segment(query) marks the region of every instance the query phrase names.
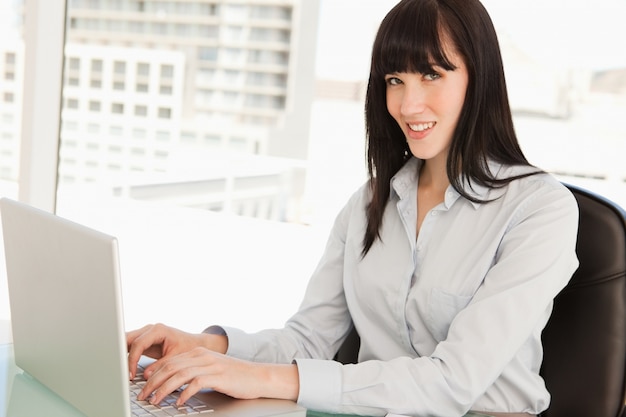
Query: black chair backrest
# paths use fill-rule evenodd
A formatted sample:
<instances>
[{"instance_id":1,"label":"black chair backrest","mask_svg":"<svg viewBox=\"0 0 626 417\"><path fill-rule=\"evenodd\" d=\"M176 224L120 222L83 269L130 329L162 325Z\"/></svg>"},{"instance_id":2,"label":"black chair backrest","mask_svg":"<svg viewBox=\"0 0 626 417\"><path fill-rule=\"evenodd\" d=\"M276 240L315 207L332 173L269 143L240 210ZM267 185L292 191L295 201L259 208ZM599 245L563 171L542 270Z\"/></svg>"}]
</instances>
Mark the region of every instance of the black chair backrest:
<instances>
[{"instance_id":1,"label":"black chair backrest","mask_svg":"<svg viewBox=\"0 0 626 417\"><path fill-rule=\"evenodd\" d=\"M542 417L626 417L626 306L626 212L616 204L598 195L574 186L567 185L578 202L580 213L578 240L576 249L580 265L569 283L555 299L553 313L543 333L544 357L541 373L552 396L551 405ZM357 331L353 330L339 350L335 359L343 363L356 363L360 341Z\"/></svg>"},{"instance_id":2,"label":"black chair backrest","mask_svg":"<svg viewBox=\"0 0 626 417\"><path fill-rule=\"evenodd\" d=\"M622 208L607 199L585 190L568 185L578 202L580 214L578 237L576 250L580 263L570 282L555 299L553 313L543 333L544 357L541 373L552 396L551 406L543 415L547 417L620 417L624 412L626 377L626 214Z\"/></svg>"}]
</instances>

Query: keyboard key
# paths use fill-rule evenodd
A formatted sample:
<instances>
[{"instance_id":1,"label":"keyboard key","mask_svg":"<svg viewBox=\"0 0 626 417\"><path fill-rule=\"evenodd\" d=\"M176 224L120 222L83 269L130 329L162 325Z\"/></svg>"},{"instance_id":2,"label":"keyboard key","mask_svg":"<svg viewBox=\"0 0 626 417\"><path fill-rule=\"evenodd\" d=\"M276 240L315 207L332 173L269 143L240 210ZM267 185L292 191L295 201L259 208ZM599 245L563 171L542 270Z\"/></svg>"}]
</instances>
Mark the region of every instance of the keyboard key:
<instances>
[{"instance_id":1,"label":"keyboard key","mask_svg":"<svg viewBox=\"0 0 626 417\"><path fill-rule=\"evenodd\" d=\"M141 391L146 382L143 378L143 369L138 369L137 375L130 383L131 413L132 417L173 417L196 416L200 414L206 414L215 411L198 399L193 397L186 402L182 407L175 404L179 397L179 392L175 392L165 397L160 404L154 405L147 401L143 401L137 400L137 396Z\"/></svg>"}]
</instances>

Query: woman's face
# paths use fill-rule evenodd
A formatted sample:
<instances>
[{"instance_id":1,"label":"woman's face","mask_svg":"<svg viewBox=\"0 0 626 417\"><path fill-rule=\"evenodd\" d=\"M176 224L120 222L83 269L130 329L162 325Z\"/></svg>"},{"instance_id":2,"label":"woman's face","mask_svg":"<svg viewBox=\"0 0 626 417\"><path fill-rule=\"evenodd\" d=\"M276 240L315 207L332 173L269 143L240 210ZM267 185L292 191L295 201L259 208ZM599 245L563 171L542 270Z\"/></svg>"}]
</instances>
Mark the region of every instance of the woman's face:
<instances>
[{"instance_id":1,"label":"woman's face","mask_svg":"<svg viewBox=\"0 0 626 417\"><path fill-rule=\"evenodd\" d=\"M387 109L403 131L412 154L416 157L424 160L437 159L446 160L453 133L457 125L464 102L468 81L468 73L462 58L455 51L448 48L446 55L451 63L457 68L452 71L447 71L437 66L433 66L433 74L409 73L394 73L385 75L386 89Z\"/></svg>"}]
</instances>

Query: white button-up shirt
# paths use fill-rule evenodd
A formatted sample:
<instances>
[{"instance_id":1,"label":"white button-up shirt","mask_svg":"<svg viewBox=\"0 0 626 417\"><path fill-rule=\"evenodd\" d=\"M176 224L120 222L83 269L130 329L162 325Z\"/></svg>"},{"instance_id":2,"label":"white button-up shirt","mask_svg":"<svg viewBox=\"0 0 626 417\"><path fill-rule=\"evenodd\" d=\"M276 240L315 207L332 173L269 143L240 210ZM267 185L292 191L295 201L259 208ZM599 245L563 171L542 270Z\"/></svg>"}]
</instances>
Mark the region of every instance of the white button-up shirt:
<instances>
[{"instance_id":1,"label":"white button-up shirt","mask_svg":"<svg viewBox=\"0 0 626 417\"><path fill-rule=\"evenodd\" d=\"M229 338L228 354L253 361L297 363L300 382L299 403L308 408L337 413L380 415L390 413L420 416L461 416L469 409L481 411L539 413L547 408L550 398L539 372L542 359L541 333L550 315L554 296L565 286L578 265L575 250L579 212L573 194L548 174L538 174L514 181L502 188L490 189L473 184L466 190L486 203L472 203L450 187L443 202L427 213L416 240L417 192L420 161L412 158L393 178L391 192L379 237L365 257L361 257L370 191L366 186L356 192L338 215L323 256L310 281L299 311L280 329L248 334L236 329L224 328ZM331 360L353 323L362 338L358 364L342 365ZM529 167L503 167L492 163L491 169L500 179L529 171Z\"/></svg>"}]
</instances>

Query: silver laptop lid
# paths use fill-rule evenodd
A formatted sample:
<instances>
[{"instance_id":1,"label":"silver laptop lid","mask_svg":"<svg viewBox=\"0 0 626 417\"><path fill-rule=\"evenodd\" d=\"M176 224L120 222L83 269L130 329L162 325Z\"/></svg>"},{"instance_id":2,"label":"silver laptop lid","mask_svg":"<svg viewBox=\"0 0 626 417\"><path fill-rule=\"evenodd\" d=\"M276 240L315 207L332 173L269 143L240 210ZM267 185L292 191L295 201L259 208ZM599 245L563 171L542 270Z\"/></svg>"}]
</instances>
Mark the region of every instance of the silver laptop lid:
<instances>
[{"instance_id":1,"label":"silver laptop lid","mask_svg":"<svg viewBox=\"0 0 626 417\"><path fill-rule=\"evenodd\" d=\"M88 416L93 417L129 416L128 370L126 360L126 347L123 320L117 240L113 237L21 203L4 198L0 202L7 272L15 358L17 365Z\"/></svg>"}]
</instances>

